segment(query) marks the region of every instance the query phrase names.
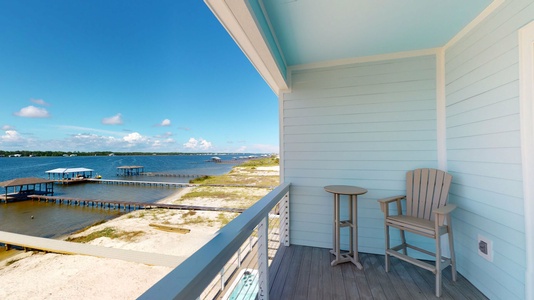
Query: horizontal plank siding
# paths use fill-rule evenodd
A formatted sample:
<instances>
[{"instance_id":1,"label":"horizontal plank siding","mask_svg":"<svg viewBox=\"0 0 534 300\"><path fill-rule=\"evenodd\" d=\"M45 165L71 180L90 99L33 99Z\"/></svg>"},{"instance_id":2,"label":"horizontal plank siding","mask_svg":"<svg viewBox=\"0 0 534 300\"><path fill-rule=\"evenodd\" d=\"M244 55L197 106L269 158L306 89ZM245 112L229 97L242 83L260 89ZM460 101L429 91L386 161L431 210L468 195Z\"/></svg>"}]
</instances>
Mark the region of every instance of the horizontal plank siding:
<instances>
[{"instance_id":1,"label":"horizontal plank siding","mask_svg":"<svg viewBox=\"0 0 534 300\"><path fill-rule=\"evenodd\" d=\"M458 270L489 297L497 299L523 299L525 288L524 276L525 246L521 162L519 107L519 67L518 30L534 18L534 1L516 0L505 2L493 13L459 41L445 50L446 74L447 154L449 171L454 177L449 200L460 207L453 215L458 265ZM477 238L479 234L492 239L494 262L488 262L477 254Z\"/></svg>"},{"instance_id":2,"label":"horizontal plank siding","mask_svg":"<svg viewBox=\"0 0 534 300\"><path fill-rule=\"evenodd\" d=\"M420 167L437 167L436 126L436 61L434 55L410 58L316 69L294 70L291 75L291 92L282 96L282 105L284 180L292 183L291 200L291 244L324 247L332 247L333 196L324 191L323 187L331 184L354 185L368 189L368 193L358 197L359 238L361 251L372 253L383 253L383 215L376 200L385 197L405 193L405 171ZM343 249L348 247L348 231L342 233L341 241ZM342 207L347 206L346 198L342 197ZM352 276L348 271L345 276Z\"/></svg>"}]
</instances>

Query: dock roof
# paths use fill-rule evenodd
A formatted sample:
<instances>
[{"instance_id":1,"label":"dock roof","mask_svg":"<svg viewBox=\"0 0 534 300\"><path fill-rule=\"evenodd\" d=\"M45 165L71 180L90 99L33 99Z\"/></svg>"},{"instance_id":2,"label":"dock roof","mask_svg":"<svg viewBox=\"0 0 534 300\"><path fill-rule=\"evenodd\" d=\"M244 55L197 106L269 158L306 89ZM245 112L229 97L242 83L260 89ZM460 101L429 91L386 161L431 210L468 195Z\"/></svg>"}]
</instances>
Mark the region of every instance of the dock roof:
<instances>
[{"instance_id":1,"label":"dock roof","mask_svg":"<svg viewBox=\"0 0 534 300\"><path fill-rule=\"evenodd\" d=\"M52 170L46 171L46 173L53 173L57 174L70 173L89 172L95 171L93 169L83 168L57 168Z\"/></svg>"},{"instance_id":2,"label":"dock roof","mask_svg":"<svg viewBox=\"0 0 534 300\"><path fill-rule=\"evenodd\" d=\"M5 187L3 188L15 186L29 185L36 184L49 183L53 183L54 181L46 179L33 177L29 177L27 178L18 178L9 180L2 182L0 182L0 187Z\"/></svg>"},{"instance_id":3,"label":"dock roof","mask_svg":"<svg viewBox=\"0 0 534 300\"><path fill-rule=\"evenodd\" d=\"M117 169L134 169L145 168L142 166L121 166L117 167Z\"/></svg>"}]
</instances>

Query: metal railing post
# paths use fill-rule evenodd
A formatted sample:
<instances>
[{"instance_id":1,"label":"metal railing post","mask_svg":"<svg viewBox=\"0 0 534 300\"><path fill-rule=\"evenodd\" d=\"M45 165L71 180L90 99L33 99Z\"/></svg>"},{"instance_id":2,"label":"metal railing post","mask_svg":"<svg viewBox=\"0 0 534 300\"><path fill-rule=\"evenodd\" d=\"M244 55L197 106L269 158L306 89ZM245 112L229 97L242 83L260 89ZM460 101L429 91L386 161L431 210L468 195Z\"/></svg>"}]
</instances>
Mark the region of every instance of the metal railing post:
<instances>
[{"instance_id":1,"label":"metal railing post","mask_svg":"<svg viewBox=\"0 0 534 300\"><path fill-rule=\"evenodd\" d=\"M285 246L289 246L290 244L290 230L289 226L290 222L289 215L289 192L287 192L281 200L280 203L280 243L284 245Z\"/></svg>"},{"instance_id":2,"label":"metal railing post","mask_svg":"<svg viewBox=\"0 0 534 300\"><path fill-rule=\"evenodd\" d=\"M268 252L268 229L269 225L268 215L259 223L258 230L258 254L259 288L259 292L258 299L263 300L269 300L269 279Z\"/></svg>"}]
</instances>

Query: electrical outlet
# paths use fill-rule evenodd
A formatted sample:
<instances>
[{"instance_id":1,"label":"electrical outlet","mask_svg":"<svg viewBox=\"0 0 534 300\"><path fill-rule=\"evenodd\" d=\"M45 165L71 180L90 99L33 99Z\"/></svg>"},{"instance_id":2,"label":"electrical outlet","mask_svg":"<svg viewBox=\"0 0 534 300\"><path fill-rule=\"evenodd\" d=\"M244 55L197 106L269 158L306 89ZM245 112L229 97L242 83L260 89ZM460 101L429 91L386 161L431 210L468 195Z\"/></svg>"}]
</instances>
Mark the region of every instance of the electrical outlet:
<instances>
[{"instance_id":1,"label":"electrical outlet","mask_svg":"<svg viewBox=\"0 0 534 300\"><path fill-rule=\"evenodd\" d=\"M493 262L493 256L492 241L485 237L481 235L478 235L477 243L478 249L478 254L487 260L491 262Z\"/></svg>"}]
</instances>

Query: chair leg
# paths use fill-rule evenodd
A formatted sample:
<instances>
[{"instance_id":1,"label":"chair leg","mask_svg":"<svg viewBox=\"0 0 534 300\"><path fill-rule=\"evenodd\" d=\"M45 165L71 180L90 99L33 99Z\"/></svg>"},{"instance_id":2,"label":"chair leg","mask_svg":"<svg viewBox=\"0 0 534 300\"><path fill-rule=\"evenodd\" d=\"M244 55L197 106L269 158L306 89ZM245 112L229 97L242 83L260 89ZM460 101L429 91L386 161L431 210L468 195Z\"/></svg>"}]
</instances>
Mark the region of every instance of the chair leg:
<instances>
[{"instance_id":1,"label":"chair leg","mask_svg":"<svg viewBox=\"0 0 534 300\"><path fill-rule=\"evenodd\" d=\"M440 235L436 232L435 238L436 248L436 252L435 250L436 255L435 268L435 272L436 277L435 282L435 289L436 297L440 297L442 293L441 288L441 280L442 282L441 273L441 246Z\"/></svg>"},{"instance_id":2,"label":"chair leg","mask_svg":"<svg viewBox=\"0 0 534 300\"><path fill-rule=\"evenodd\" d=\"M407 255L407 248L406 243L405 232L404 230L400 230L401 240L403 247L403 249L402 250L404 255Z\"/></svg>"},{"instance_id":3,"label":"chair leg","mask_svg":"<svg viewBox=\"0 0 534 300\"><path fill-rule=\"evenodd\" d=\"M448 216L447 225L450 253L450 260L452 276L453 281L456 281L457 279L456 261L455 256L453 238L452 227L451 223L450 216Z\"/></svg>"},{"instance_id":4,"label":"chair leg","mask_svg":"<svg viewBox=\"0 0 534 300\"><path fill-rule=\"evenodd\" d=\"M385 271L388 272L389 272L390 257L389 256L387 252L387 251L390 247L390 238L389 231L389 227L385 222Z\"/></svg>"}]
</instances>

